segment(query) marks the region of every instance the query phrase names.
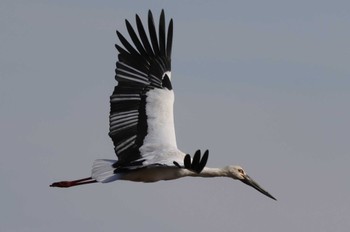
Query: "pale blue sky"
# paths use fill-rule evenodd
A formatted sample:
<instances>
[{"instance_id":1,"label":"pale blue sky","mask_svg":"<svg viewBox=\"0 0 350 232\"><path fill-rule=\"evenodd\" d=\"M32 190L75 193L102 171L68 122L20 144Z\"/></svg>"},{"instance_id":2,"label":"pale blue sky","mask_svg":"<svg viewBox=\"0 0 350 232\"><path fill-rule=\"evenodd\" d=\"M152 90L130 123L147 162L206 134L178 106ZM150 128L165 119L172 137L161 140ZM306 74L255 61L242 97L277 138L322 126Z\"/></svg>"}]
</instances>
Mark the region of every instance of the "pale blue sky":
<instances>
[{"instance_id":1,"label":"pale blue sky","mask_svg":"<svg viewBox=\"0 0 350 232\"><path fill-rule=\"evenodd\" d=\"M137 231L319 231L348 231L350 210L350 150L349 146L350 130L350 45L350 3L346 1L145 1L139 3L135 1L19 1L1 0L0 5L0 180L1 186L0 231ZM163 7L167 20L174 18L173 71L173 86L176 92L175 115L178 146L184 151L192 153L198 148L210 150L208 166L240 165L267 190L278 199L277 203L239 182L228 179L209 179L189 178L173 181L150 184L118 182L65 189L54 189L47 187L53 181L87 177L94 159L115 157L112 144L108 136L109 97L114 87L116 29L125 34L124 18L134 23L135 12L145 19L150 8L157 19Z\"/></svg>"}]
</instances>

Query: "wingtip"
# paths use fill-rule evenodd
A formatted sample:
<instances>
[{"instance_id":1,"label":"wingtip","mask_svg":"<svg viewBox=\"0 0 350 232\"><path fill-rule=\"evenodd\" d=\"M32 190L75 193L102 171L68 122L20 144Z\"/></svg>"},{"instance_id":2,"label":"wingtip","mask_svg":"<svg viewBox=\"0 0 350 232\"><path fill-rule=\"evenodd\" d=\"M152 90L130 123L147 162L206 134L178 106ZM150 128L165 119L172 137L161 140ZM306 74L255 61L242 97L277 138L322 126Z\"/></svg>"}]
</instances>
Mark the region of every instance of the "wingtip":
<instances>
[{"instance_id":1,"label":"wingtip","mask_svg":"<svg viewBox=\"0 0 350 232\"><path fill-rule=\"evenodd\" d=\"M165 18L165 16L164 9L161 10L160 18Z\"/></svg>"},{"instance_id":2,"label":"wingtip","mask_svg":"<svg viewBox=\"0 0 350 232\"><path fill-rule=\"evenodd\" d=\"M148 11L148 15L149 17L153 17L152 11L149 9Z\"/></svg>"}]
</instances>

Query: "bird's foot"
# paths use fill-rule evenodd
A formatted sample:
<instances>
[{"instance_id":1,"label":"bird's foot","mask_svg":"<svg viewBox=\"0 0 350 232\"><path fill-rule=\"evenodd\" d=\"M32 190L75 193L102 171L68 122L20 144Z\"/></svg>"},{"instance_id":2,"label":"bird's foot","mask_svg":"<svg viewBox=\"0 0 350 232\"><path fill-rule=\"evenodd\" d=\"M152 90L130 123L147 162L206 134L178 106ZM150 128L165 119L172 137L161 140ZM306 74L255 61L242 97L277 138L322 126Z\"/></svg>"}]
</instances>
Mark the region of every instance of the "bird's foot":
<instances>
[{"instance_id":1,"label":"bird's foot","mask_svg":"<svg viewBox=\"0 0 350 232\"><path fill-rule=\"evenodd\" d=\"M191 161L191 156L188 154L187 153L184 159L184 168L185 168L194 172L199 173L203 170L206 164L208 159L209 152L210 151L206 150L201 159L201 151L199 150L197 150L194 155L192 160ZM174 160L174 165L180 168L183 168L175 161Z\"/></svg>"},{"instance_id":2,"label":"bird's foot","mask_svg":"<svg viewBox=\"0 0 350 232\"><path fill-rule=\"evenodd\" d=\"M50 185L50 187L54 187L67 188L73 186L73 182L71 181L61 181L59 182L55 182Z\"/></svg>"},{"instance_id":3,"label":"bird's foot","mask_svg":"<svg viewBox=\"0 0 350 232\"><path fill-rule=\"evenodd\" d=\"M98 182L90 177L87 178L79 179L80 180L69 181L65 181L55 182L50 185L50 187L53 187L66 188L75 186L80 185L94 183Z\"/></svg>"}]
</instances>

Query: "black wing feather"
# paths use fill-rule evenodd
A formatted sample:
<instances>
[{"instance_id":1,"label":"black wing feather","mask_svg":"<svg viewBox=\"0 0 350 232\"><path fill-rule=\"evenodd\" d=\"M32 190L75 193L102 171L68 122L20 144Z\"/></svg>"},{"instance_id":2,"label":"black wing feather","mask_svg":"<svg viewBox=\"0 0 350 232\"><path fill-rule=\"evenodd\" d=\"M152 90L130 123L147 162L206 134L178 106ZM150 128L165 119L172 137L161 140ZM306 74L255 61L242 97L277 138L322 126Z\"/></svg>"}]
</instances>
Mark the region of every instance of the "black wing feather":
<instances>
[{"instance_id":1,"label":"black wing feather","mask_svg":"<svg viewBox=\"0 0 350 232\"><path fill-rule=\"evenodd\" d=\"M129 52L131 54L136 56L140 54L135 50L135 49L125 38L118 30L117 32L116 32L119 39L123 45Z\"/></svg>"},{"instance_id":2,"label":"black wing feather","mask_svg":"<svg viewBox=\"0 0 350 232\"><path fill-rule=\"evenodd\" d=\"M153 51L150 44L148 39L144 28L141 20L139 16L137 15L136 14L136 19L137 27L139 34L140 37L148 56L154 56Z\"/></svg>"},{"instance_id":3,"label":"black wing feather","mask_svg":"<svg viewBox=\"0 0 350 232\"><path fill-rule=\"evenodd\" d=\"M164 11L163 9L160 16L159 27L159 42L160 56L165 57L166 54L165 49L165 20Z\"/></svg>"},{"instance_id":4,"label":"black wing feather","mask_svg":"<svg viewBox=\"0 0 350 232\"><path fill-rule=\"evenodd\" d=\"M144 48L142 44L137 36L137 35L131 25L128 21L129 20L125 20L127 29L130 36L133 42L137 49L140 53L143 56L147 56L147 53Z\"/></svg>"},{"instance_id":5,"label":"black wing feather","mask_svg":"<svg viewBox=\"0 0 350 232\"><path fill-rule=\"evenodd\" d=\"M169 58L171 57L172 49L173 32L173 20L171 19L168 27L167 42L167 44L166 57ZM171 65L170 61L169 60L168 64ZM170 69L171 69L170 65L169 67L166 67Z\"/></svg>"},{"instance_id":6,"label":"black wing feather","mask_svg":"<svg viewBox=\"0 0 350 232\"><path fill-rule=\"evenodd\" d=\"M152 13L149 10L148 19L148 27L151 41L153 49L155 55L158 56L160 52L159 51L157 35L154 22Z\"/></svg>"}]
</instances>

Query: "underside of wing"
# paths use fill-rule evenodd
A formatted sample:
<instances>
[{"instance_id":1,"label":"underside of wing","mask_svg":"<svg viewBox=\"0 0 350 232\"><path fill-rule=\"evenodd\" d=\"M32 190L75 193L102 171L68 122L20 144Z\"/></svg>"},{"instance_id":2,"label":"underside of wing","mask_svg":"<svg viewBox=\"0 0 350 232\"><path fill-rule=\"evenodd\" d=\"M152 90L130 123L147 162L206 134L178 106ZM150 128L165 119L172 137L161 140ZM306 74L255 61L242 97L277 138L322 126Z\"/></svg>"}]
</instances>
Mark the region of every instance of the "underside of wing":
<instances>
[{"instance_id":1,"label":"underside of wing","mask_svg":"<svg viewBox=\"0 0 350 232\"><path fill-rule=\"evenodd\" d=\"M159 23L158 34L156 29L151 11L148 12L148 35L138 15L136 15L136 31L126 19L126 25L132 44L120 33L117 30L117 35L122 45L123 46L115 45L119 53L116 68L116 79L118 82L110 99L110 130L109 135L114 143L116 155L118 156L118 160L113 166L117 168L140 166L146 159L143 154L152 152L160 147L172 147L176 148L176 142L173 121L173 104L174 98L170 79L171 63L171 53L173 29L173 24L171 19L167 31L166 30L164 12L161 12Z\"/></svg>"}]
</instances>

